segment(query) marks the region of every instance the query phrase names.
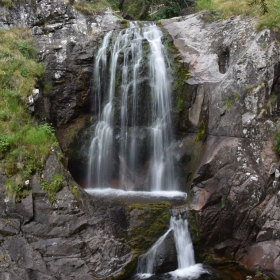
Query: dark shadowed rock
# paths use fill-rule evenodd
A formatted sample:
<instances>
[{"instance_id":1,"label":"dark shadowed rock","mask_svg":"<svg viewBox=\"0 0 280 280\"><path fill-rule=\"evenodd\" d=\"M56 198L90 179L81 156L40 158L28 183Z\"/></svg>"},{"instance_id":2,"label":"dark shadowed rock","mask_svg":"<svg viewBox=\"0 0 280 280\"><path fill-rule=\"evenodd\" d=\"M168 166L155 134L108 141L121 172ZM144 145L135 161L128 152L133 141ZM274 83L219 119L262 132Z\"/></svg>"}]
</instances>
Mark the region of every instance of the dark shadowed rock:
<instances>
[{"instance_id":1,"label":"dark shadowed rock","mask_svg":"<svg viewBox=\"0 0 280 280\"><path fill-rule=\"evenodd\" d=\"M162 242L160 247L158 248L155 260L155 272L158 273L164 273L176 270L178 268L177 257L177 253L175 243L173 230L171 230L166 236L164 240Z\"/></svg>"}]
</instances>

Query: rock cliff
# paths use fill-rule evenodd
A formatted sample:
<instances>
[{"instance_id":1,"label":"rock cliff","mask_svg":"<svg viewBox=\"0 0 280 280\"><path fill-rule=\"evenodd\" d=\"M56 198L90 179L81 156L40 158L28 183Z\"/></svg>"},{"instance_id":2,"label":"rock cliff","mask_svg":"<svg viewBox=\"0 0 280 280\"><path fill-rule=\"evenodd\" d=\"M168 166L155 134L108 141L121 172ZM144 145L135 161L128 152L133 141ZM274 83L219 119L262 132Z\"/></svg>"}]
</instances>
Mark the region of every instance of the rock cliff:
<instances>
[{"instance_id":1,"label":"rock cliff","mask_svg":"<svg viewBox=\"0 0 280 280\"><path fill-rule=\"evenodd\" d=\"M273 134L278 128L280 81L280 49L277 34L267 30L257 32L254 20L246 18L217 19L212 13L201 13L161 21L162 25L171 35L180 53L182 64L188 71L185 83L187 90L183 91L177 130L178 144L174 149L174 155L177 159L177 167L183 170L181 184L191 195L191 204L199 230L201 251L216 258L225 258L239 261L251 270L262 269L271 279L277 279L280 270L279 177L279 158L273 147ZM77 187L71 177L59 163L57 153L53 152L40 174L35 174L30 183L33 192L16 205L5 198L4 184L7 178L0 173L1 202L0 229L0 279L111 279L120 278L132 271L138 255L148 248L153 242L168 226L168 204L162 203L151 205L128 205L122 202L110 201L91 197ZM31 28L37 45L41 52L41 59L46 65L46 76L39 89L39 97L34 105L35 115L53 123L63 152L67 154L69 147L78 131L85 127L92 109L89 104L91 88L92 67L96 45L101 35L106 31L121 27L124 23L109 10L91 15L83 15L65 1L34 1L18 2L11 8L0 7L0 28L20 27ZM62 174L64 182L62 188L54 198L55 203L51 204L47 194L41 187L41 178L50 182L56 173Z\"/></svg>"},{"instance_id":2,"label":"rock cliff","mask_svg":"<svg viewBox=\"0 0 280 280\"><path fill-rule=\"evenodd\" d=\"M112 201L92 197L79 188L60 164L57 157L57 153L53 152L48 159L45 167L41 174L35 174L30 182L30 188L32 192L19 203L15 203L6 198L4 186L6 178L0 173L0 237L1 241L0 248L0 279L11 279L15 280L30 279L107 279L120 279L132 272L135 267L138 255L146 251L168 227L170 204L166 202L139 205L133 204L128 205L122 202ZM63 176L63 188L55 196L51 205L48 195L42 188L42 178L51 183L52 179L55 174Z\"/></svg>"},{"instance_id":3,"label":"rock cliff","mask_svg":"<svg viewBox=\"0 0 280 280\"><path fill-rule=\"evenodd\" d=\"M216 257L224 257L239 261L251 270L263 269L270 278L277 278L280 269L279 244L279 158L273 147L274 132L278 129L279 103L279 66L280 58L279 35L267 30L257 32L254 19L234 17L228 20L220 20L210 13L202 13L160 21L173 38L175 45L179 50L183 65L190 70L186 82L190 87L191 103L184 106L186 126L180 128L184 133L185 138L176 149L177 156L184 164L186 178L192 178L188 181L191 195L191 203L199 227L201 244L203 251Z\"/></svg>"},{"instance_id":4,"label":"rock cliff","mask_svg":"<svg viewBox=\"0 0 280 280\"><path fill-rule=\"evenodd\" d=\"M37 172L29 181L30 194L17 203L6 197L5 184L8 178L0 169L0 263L0 279L112 279L121 278L134 270L137 256L147 250L166 229L169 222L169 203L144 204L138 205L93 198L79 188L60 161L62 150L53 151L43 169ZM46 66L46 75L34 97L34 103L28 105L34 115L42 120L52 122L64 153L78 131L85 126L91 111L90 100L92 71L95 48L100 37L107 31L121 27L123 22L113 14L110 9L90 15L83 15L65 1L43 1L31 1L13 2L12 7L0 7L0 28L11 28L15 27L30 28L34 36L34 40L40 51L40 59ZM55 185L58 177L60 191L56 194L49 190Z\"/></svg>"}]
</instances>

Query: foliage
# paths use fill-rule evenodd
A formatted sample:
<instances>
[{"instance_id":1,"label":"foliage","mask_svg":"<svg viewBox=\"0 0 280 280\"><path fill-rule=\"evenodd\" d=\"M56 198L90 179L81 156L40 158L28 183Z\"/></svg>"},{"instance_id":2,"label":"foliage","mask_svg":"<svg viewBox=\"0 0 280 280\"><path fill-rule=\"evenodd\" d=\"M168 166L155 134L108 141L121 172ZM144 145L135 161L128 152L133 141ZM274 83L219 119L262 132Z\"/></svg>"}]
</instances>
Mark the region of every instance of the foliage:
<instances>
[{"instance_id":1,"label":"foliage","mask_svg":"<svg viewBox=\"0 0 280 280\"><path fill-rule=\"evenodd\" d=\"M270 106L275 106L277 102L277 95L274 93L272 93L269 98L267 104L270 108Z\"/></svg>"},{"instance_id":2,"label":"foliage","mask_svg":"<svg viewBox=\"0 0 280 280\"><path fill-rule=\"evenodd\" d=\"M0 5L1 5L7 8L11 8L12 6L12 1L10 0L0 0Z\"/></svg>"},{"instance_id":3,"label":"foliage","mask_svg":"<svg viewBox=\"0 0 280 280\"><path fill-rule=\"evenodd\" d=\"M280 153L280 131L278 130L277 129L274 133L274 148L279 155Z\"/></svg>"},{"instance_id":4,"label":"foliage","mask_svg":"<svg viewBox=\"0 0 280 280\"><path fill-rule=\"evenodd\" d=\"M206 125L205 118L204 120L203 118L199 124L197 131L197 134L195 140L197 142L204 139L204 138L206 134Z\"/></svg>"},{"instance_id":5,"label":"foliage","mask_svg":"<svg viewBox=\"0 0 280 280\"><path fill-rule=\"evenodd\" d=\"M152 20L156 20L165 19L173 17L182 15L184 12L184 8L186 8L189 4L189 2L185 0L166 0L164 1L150 1L150 5L157 5L161 3L163 5L162 6L159 10L159 11L154 14L151 15L149 19Z\"/></svg>"},{"instance_id":6,"label":"foliage","mask_svg":"<svg viewBox=\"0 0 280 280\"><path fill-rule=\"evenodd\" d=\"M52 178L50 182L45 181L41 183L41 187L47 192L49 199L50 202L53 203L56 201L56 196L55 198L56 193L62 189L64 185L63 184L63 176L58 173L57 173L53 175Z\"/></svg>"},{"instance_id":7,"label":"foliage","mask_svg":"<svg viewBox=\"0 0 280 280\"><path fill-rule=\"evenodd\" d=\"M20 176L16 176L16 178L14 179L9 178L5 184L6 192L6 194L9 198L10 199L15 202L19 202L20 201L22 197L24 197L30 193L31 193L31 189L30 191L28 182L26 185L24 182L21 182L22 178Z\"/></svg>"},{"instance_id":8,"label":"foliage","mask_svg":"<svg viewBox=\"0 0 280 280\"><path fill-rule=\"evenodd\" d=\"M219 13L222 17L227 18L231 16L240 15L249 15L255 17L258 21L258 28L261 29L265 28L269 28L276 31L280 31L280 0L242 0L238 1L230 0L197 0L197 9L198 11L207 9Z\"/></svg>"},{"instance_id":9,"label":"foliage","mask_svg":"<svg viewBox=\"0 0 280 280\"><path fill-rule=\"evenodd\" d=\"M119 1L109 0L97 0L93 1L75 1L74 6L76 9L85 14L87 14L89 15L102 10L107 9L105 8L110 7L113 9L117 9L117 2Z\"/></svg>"},{"instance_id":10,"label":"foliage","mask_svg":"<svg viewBox=\"0 0 280 280\"><path fill-rule=\"evenodd\" d=\"M80 202L80 200L78 188L77 186L74 186L70 187L70 190L78 202Z\"/></svg>"},{"instance_id":11,"label":"foliage","mask_svg":"<svg viewBox=\"0 0 280 280\"><path fill-rule=\"evenodd\" d=\"M231 101L229 97L227 97L225 101L225 105L227 109L230 109L231 105Z\"/></svg>"},{"instance_id":12,"label":"foliage","mask_svg":"<svg viewBox=\"0 0 280 280\"><path fill-rule=\"evenodd\" d=\"M178 16L179 12L180 11L176 8L178 7L170 6L163 6L158 12L150 16L150 20L156 20L165 19L173 17Z\"/></svg>"},{"instance_id":13,"label":"foliage","mask_svg":"<svg viewBox=\"0 0 280 280\"><path fill-rule=\"evenodd\" d=\"M255 5L259 4L262 12L264 14L268 13L268 9L267 5L266 0L254 0L251 2L249 2L249 5Z\"/></svg>"},{"instance_id":14,"label":"foliage","mask_svg":"<svg viewBox=\"0 0 280 280\"><path fill-rule=\"evenodd\" d=\"M270 279L265 273L261 272L260 268L259 267L255 275L255 277L257 277L259 279L265 280L269 280Z\"/></svg>"},{"instance_id":15,"label":"foliage","mask_svg":"<svg viewBox=\"0 0 280 280\"><path fill-rule=\"evenodd\" d=\"M8 193L12 196L16 193L22 193L24 189L24 181L30 178L33 173L44 165L44 162L51 150L51 146L56 146L56 139L52 127L47 124L39 124L32 119L28 111L26 104L29 96L44 73L45 69L43 65L36 62L37 56L36 48L32 44L31 35L29 30L16 28L14 29L0 31L0 82L1 86L0 91L0 125L1 129L0 140L0 167L5 173L9 177L16 175L17 181L14 185L8 182L7 189ZM17 200L22 195L16 195Z\"/></svg>"}]
</instances>

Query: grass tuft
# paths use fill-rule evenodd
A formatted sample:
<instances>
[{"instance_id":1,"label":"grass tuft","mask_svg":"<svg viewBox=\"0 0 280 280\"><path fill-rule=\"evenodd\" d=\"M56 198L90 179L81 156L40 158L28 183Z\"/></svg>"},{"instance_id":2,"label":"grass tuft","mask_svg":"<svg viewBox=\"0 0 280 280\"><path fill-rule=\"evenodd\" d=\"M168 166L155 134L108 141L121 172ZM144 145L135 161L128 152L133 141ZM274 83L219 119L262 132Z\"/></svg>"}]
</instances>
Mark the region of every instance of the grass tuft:
<instances>
[{"instance_id":1,"label":"grass tuft","mask_svg":"<svg viewBox=\"0 0 280 280\"><path fill-rule=\"evenodd\" d=\"M268 28L275 31L280 31L280 0L265 0L267 11L265 14L263 8L262 1L258 1L242 0L238 1L232 0L197 0L197 11L208 10L216 12L220 14L224 18L228 18L232 16L242 15L244 16L249 15L257 19L258 23L258 29Z\"/></svg>"},{"instance_id":2,"label":"grass tuft","mask_svg":"<svg viewBox=\"0 0 280 280\"><path fill-rule=\"evenodd\" d=\"M39 169L43 167L46 159L51 151L51 147L57 145L56 138L53 130L51 126L47 124L39 124L32 119L27 107L26 103L34 88L44 73L45 70L44 65L37 63L37 50L32 44L32 38L30 32L26 29L15 28L8 30L0 30L0 119L1 134L0 135L0 169L10 178L6 185L6 192L9 197L17 201L22 197L28 193L28 186L25 182Z\"/></svg>"},{"instance_id":3,"label":"grass tuft","mask_svg":"<svg viewBox=\"0 0 280 280\"><path fill-rule=\"evenodd\" d=\"M109 1L105 0L99 0L92 2L78 1L74 3L74 7L82 13L85 14L90 15L95 13L96 12L104 10L108 7L113 8L111 9L116 10L118 1L114 1L110 0Z\"/></svg>"}]
</instances>

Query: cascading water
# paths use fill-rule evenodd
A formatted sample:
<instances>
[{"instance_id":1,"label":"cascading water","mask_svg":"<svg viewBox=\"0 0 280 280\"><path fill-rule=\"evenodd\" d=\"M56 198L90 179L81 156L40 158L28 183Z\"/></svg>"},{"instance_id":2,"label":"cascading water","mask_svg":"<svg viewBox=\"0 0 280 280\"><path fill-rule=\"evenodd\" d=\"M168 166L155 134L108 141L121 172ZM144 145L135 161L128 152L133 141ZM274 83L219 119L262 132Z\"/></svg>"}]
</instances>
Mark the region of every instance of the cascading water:
<instances>
[{"instance_id":1,"label":"cascading water","mask_svg":"<svg viewBox=\"0 0 280 280\"><path fill-rule=\"evenodd\" d=\"M129 28L118 33L110 32L104 37L103 42L96 56L94 70L94 101L98 118L93 125L94 132L89 151L89 157L87 187L90 194L93 187L96 195L101 187L101 193L105 192L104 188L114 186L126 190L125 194L120 191L112 196L121 195L127 198L132 194L128 190L147 190L151 190L153 195L162 196L162 191L168 191L168 198L179 196L185 201L186 194L170 191L178 189L175 181L173 158L170 147L173 140L172 133L171 102L170 98L171 92L171 69L167 54L161 40L163 32L154 24L145 24L141 27L136 23L132 22ZM179 268L173 272L175 276L186 275L184 271L188 269L187 276L192 272L198 276L203 269L195 265L193 248L188 228L188 221L177 214L171 217L169 231L157 241L155 245L145 254L139 258L138 271L141 275L146 274L153 274L157 265L155 261L158 250L162 245L167 235L174 234ZM136 193L137 201L148 193ZM144 183L138 183L140 177L145 178ZM106 190L107 195L112 195L112 189Z\"/></svg>"},{"instance_id":2,"label":"cascading water","mask_svg":"<svg viewBox=\"0 0 280 280\"><path fill-rule=\"evenodd\" d=\"M188 221L187 219L183 219L179 213L178 219L177 217L171 217L170 222L170 228L173 229L174 233L174 237L176 246L177 253L178 267L179 269L183 269L191 266L195 264L195 262L193 246L192 242L188 228Z\"/></svg>"},{"instance_id":3,"label":"cascading water","mask_svg":"<svg viewBox=\"0 0 280 280\"><path fill-rule=\"evenodd\" d=\"M156 273L158 268L158 262L162 262L161 247L165 240L167 236L173 232L177 255L178 269L168 273L170 276L165 278L170 280L170 277L175 279L197 279L200 275L204 273L208 273L204 268L203 270L202 264L195 264L194 251L192 242L190 234L188 228L188 223L187 219L183 217L178 211L173 211L172 215L170 219L170 226L168 231L161 237L158 240L147 252L139 257L137 268L137 273L140 278L149 278L151 275Z\"/></svg>"},{"instance_id":4,"label":"cascading water","mask_svg":"<svg viewBox=\"0 0 280 280\"><path fill-rule=\"evenodd\" d=\"M137 188L137 181L140 175L146 172L147 179L145 183L149 190L176 190L177 186L175 182L172 156L168 155L170 145L172 141L172 128L170 96L171 92L170 65L163 45L161 41L162 31L154 24L145 24L142 28L136 23L131 23L130 28L122 31L117 35L113 32L108 33L105 37L96 57L94 71L95 104L97 104L98 118L94 125L94 135L91 142L89 153L87 187L108 187L112 185L112 181L118 181L118 187L124 189L132 189ZM144 101L151 103L144 106ZM148 164L148 172L144 170ZM143 151L148 154L143 157Z\"/></svg>"}]
</instances>

